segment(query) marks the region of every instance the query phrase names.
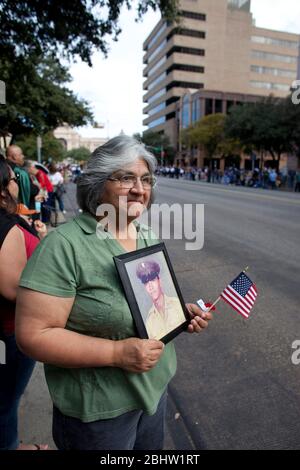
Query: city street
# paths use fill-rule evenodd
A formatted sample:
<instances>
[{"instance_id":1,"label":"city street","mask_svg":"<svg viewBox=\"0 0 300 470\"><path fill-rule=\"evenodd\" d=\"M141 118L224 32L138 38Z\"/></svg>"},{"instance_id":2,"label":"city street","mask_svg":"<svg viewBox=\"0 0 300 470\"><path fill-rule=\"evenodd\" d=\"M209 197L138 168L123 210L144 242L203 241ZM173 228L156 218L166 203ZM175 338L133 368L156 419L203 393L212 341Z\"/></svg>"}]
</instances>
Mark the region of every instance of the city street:
<instances>
[{"instance_id":1,"label":"city street","mask_svg":"<svg viewBox=\"0 0 300 470\"><path fill-rule=\"evenodd\" d=\"M215 450L300 450L300 63L299 0L192 0L88 2L0 1L1 34L0 39L0 306L3 311L0 319L1 381L0 449L57 449L52 437L52 404L42 363L37 363L31 377L32 363L25 360L11 336L15 330L21 350L50 363L72 368L68 374L55 368L47 374L53 400L61 412L61 426L70 426L56 441L59 448L81 449L158 447L168 451L187 451L180 456L200 457L200 452ZM198 334L187 333L207 325L189 315L199 300L214 307L207 329ZM96 230L86 214L57 233L60 227L82 214L76 199L76 182L79 182L78 200L83 209L104 217ZM154 419L144 420L138 415L137 428L126 415L133 410L154 412ZM139 339L116 343L131 336L173 341L170 347ZM17 216L41 217L49 229L34 219L35 233ZM119 419L101 423L101 440L95 420L121 414ZM49 295L36 295L16 289L20 284ZM66 328L81 334L76 336L68 331L56 331L62 317ZM129 224L136 216L151 229ZM46 332L42 346L34 330ZM146 253L135 249L157 244ZM83 420L66 422L66 414ZM39 239L47 238L34 255ZM148 371L138 379L136 371ZM177 368L173 343L177 352Z\"/></svg>"},{"instance_id":2,"label":"city street","mask_svg":"<svg viewBox=\"0 0 300 470\"><path fill-rule=\"evenodd\" d=\"M299 232L300 199L299 194L231 187L179 180L160 178L156 201L160 203L190 203L205 204L205 244L201 251L184 251L184 241L172 240L166 242L176 275L186 301L194 302L201 297L206 301L214 301L225 286L245 268L249 266L248 276L256 283L259 295L249 320L245 320L221 300L217 306L217 311L207 330L200 335L182 334L176 338L178 365L177 374L170 387L166 449L300 449L300 367L292 364L292 343L300 337L299 308L300 263ZM25 394L21 411L21 437L28 442L51 442L51 407L40 366ZM76 205L74 201L74 185L69 184L66 199L68 215L72 217L76 212Z\"/></svg>"}]
</instances>

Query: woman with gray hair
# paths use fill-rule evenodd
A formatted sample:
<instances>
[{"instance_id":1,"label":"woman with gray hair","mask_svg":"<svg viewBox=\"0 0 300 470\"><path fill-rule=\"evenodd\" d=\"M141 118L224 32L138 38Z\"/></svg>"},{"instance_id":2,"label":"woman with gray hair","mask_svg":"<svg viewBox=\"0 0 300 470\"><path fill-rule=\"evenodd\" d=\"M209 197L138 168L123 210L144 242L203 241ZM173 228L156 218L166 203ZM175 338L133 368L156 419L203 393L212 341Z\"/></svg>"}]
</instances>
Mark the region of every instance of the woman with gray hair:
<instances>
[{"instance_id":1,"label":"woman with gray hair","mask_svg":"<svg viewBox=\"0 0 300 470\"><path fill-rule=\"evenodd\" d=\"M158 450L163 448L164 422L167 385L175 373L176 361L174 345L151 339L145 340L137 338L133 320L114 265L113 256L158 243L150 228L140 224L136 220L146 207L150 207L155 181L154 173L156 161L143 145L132 138L123 135L116 137L94 151L88 162L87 168L78 181L77 198L82 214L50 234L33 255L22 276L18 298L16 326L17 339L20 347L26 354L44 363L47 382L54 405L53 420L53 437L58 449L103 450L129 449ZM205 314L195 305L187 304L192 319L188 328L190 332L199 332L206 327L211 314Z\"/></svg>"}]
</instances>

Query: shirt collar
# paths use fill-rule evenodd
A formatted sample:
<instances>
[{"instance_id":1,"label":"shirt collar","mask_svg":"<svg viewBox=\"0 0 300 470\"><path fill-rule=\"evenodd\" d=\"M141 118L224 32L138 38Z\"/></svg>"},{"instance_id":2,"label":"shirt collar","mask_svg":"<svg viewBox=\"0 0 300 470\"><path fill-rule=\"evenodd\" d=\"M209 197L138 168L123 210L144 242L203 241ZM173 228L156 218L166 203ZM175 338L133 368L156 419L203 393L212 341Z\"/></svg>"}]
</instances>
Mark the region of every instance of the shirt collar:
<instances>
[{"instance_id":1,"label":"shirt collar","mask_svg":"<svg viewBox=\"0 0 300 470\"><path fill-rule=\"evenodd\" d=\"M74 219L75 223L77 223L84 232L88 234L96 233L97 224L97 220L90 214L88 212L84 212L78 216Z\"/></svg>"}]
</instances>

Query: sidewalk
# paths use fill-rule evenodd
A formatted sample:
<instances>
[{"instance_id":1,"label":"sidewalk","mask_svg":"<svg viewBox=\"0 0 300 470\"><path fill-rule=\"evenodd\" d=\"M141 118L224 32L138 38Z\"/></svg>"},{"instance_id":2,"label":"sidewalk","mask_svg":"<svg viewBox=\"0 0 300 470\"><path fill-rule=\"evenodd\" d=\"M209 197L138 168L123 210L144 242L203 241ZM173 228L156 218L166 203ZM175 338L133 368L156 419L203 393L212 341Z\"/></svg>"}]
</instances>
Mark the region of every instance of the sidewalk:
<instances>
[{"instance_id":1,"label":"sidewalk","mask_svg":"<svg viewBox=\"0 0 300 470\"><path fill-rule=\"evenodd\" d=\"M20 439L25 443L49 444L52 449L56 449L55 445L52 439L52 405L45 379L42 364L38 363L35 368L33 375L22 399L19 412L19 427ZM191 450L195 449L188 433L172 399L169 395L166 425L165 442L164 450ZM69 220L79 213L75 199L75 185L69 184L67 188L67 192L65 196L65 208L67 212L66 219Z\"/></svg>"}]
</instances>

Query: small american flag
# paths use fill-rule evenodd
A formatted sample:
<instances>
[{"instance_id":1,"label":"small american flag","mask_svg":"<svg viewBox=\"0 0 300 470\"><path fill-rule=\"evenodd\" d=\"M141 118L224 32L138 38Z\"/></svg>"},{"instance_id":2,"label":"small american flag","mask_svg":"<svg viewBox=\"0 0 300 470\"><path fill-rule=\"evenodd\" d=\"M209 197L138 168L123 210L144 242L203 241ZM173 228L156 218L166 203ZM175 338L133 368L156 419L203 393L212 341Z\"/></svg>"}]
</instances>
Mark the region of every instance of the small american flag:
<instances>
[{"instance_id":1,"label":"small american flag","mask_svg":"<svg viewBox=\"0 0 300 470\"><path fill-rule=\"evenodd\" d=\"M241 272L238 277L233 280L224 290L220 296L240 314L246 318L249 318L249 314L255 302L257 295L257 291L256 287L247 275L243 272Z\"/></svg>"}]
</instances>

